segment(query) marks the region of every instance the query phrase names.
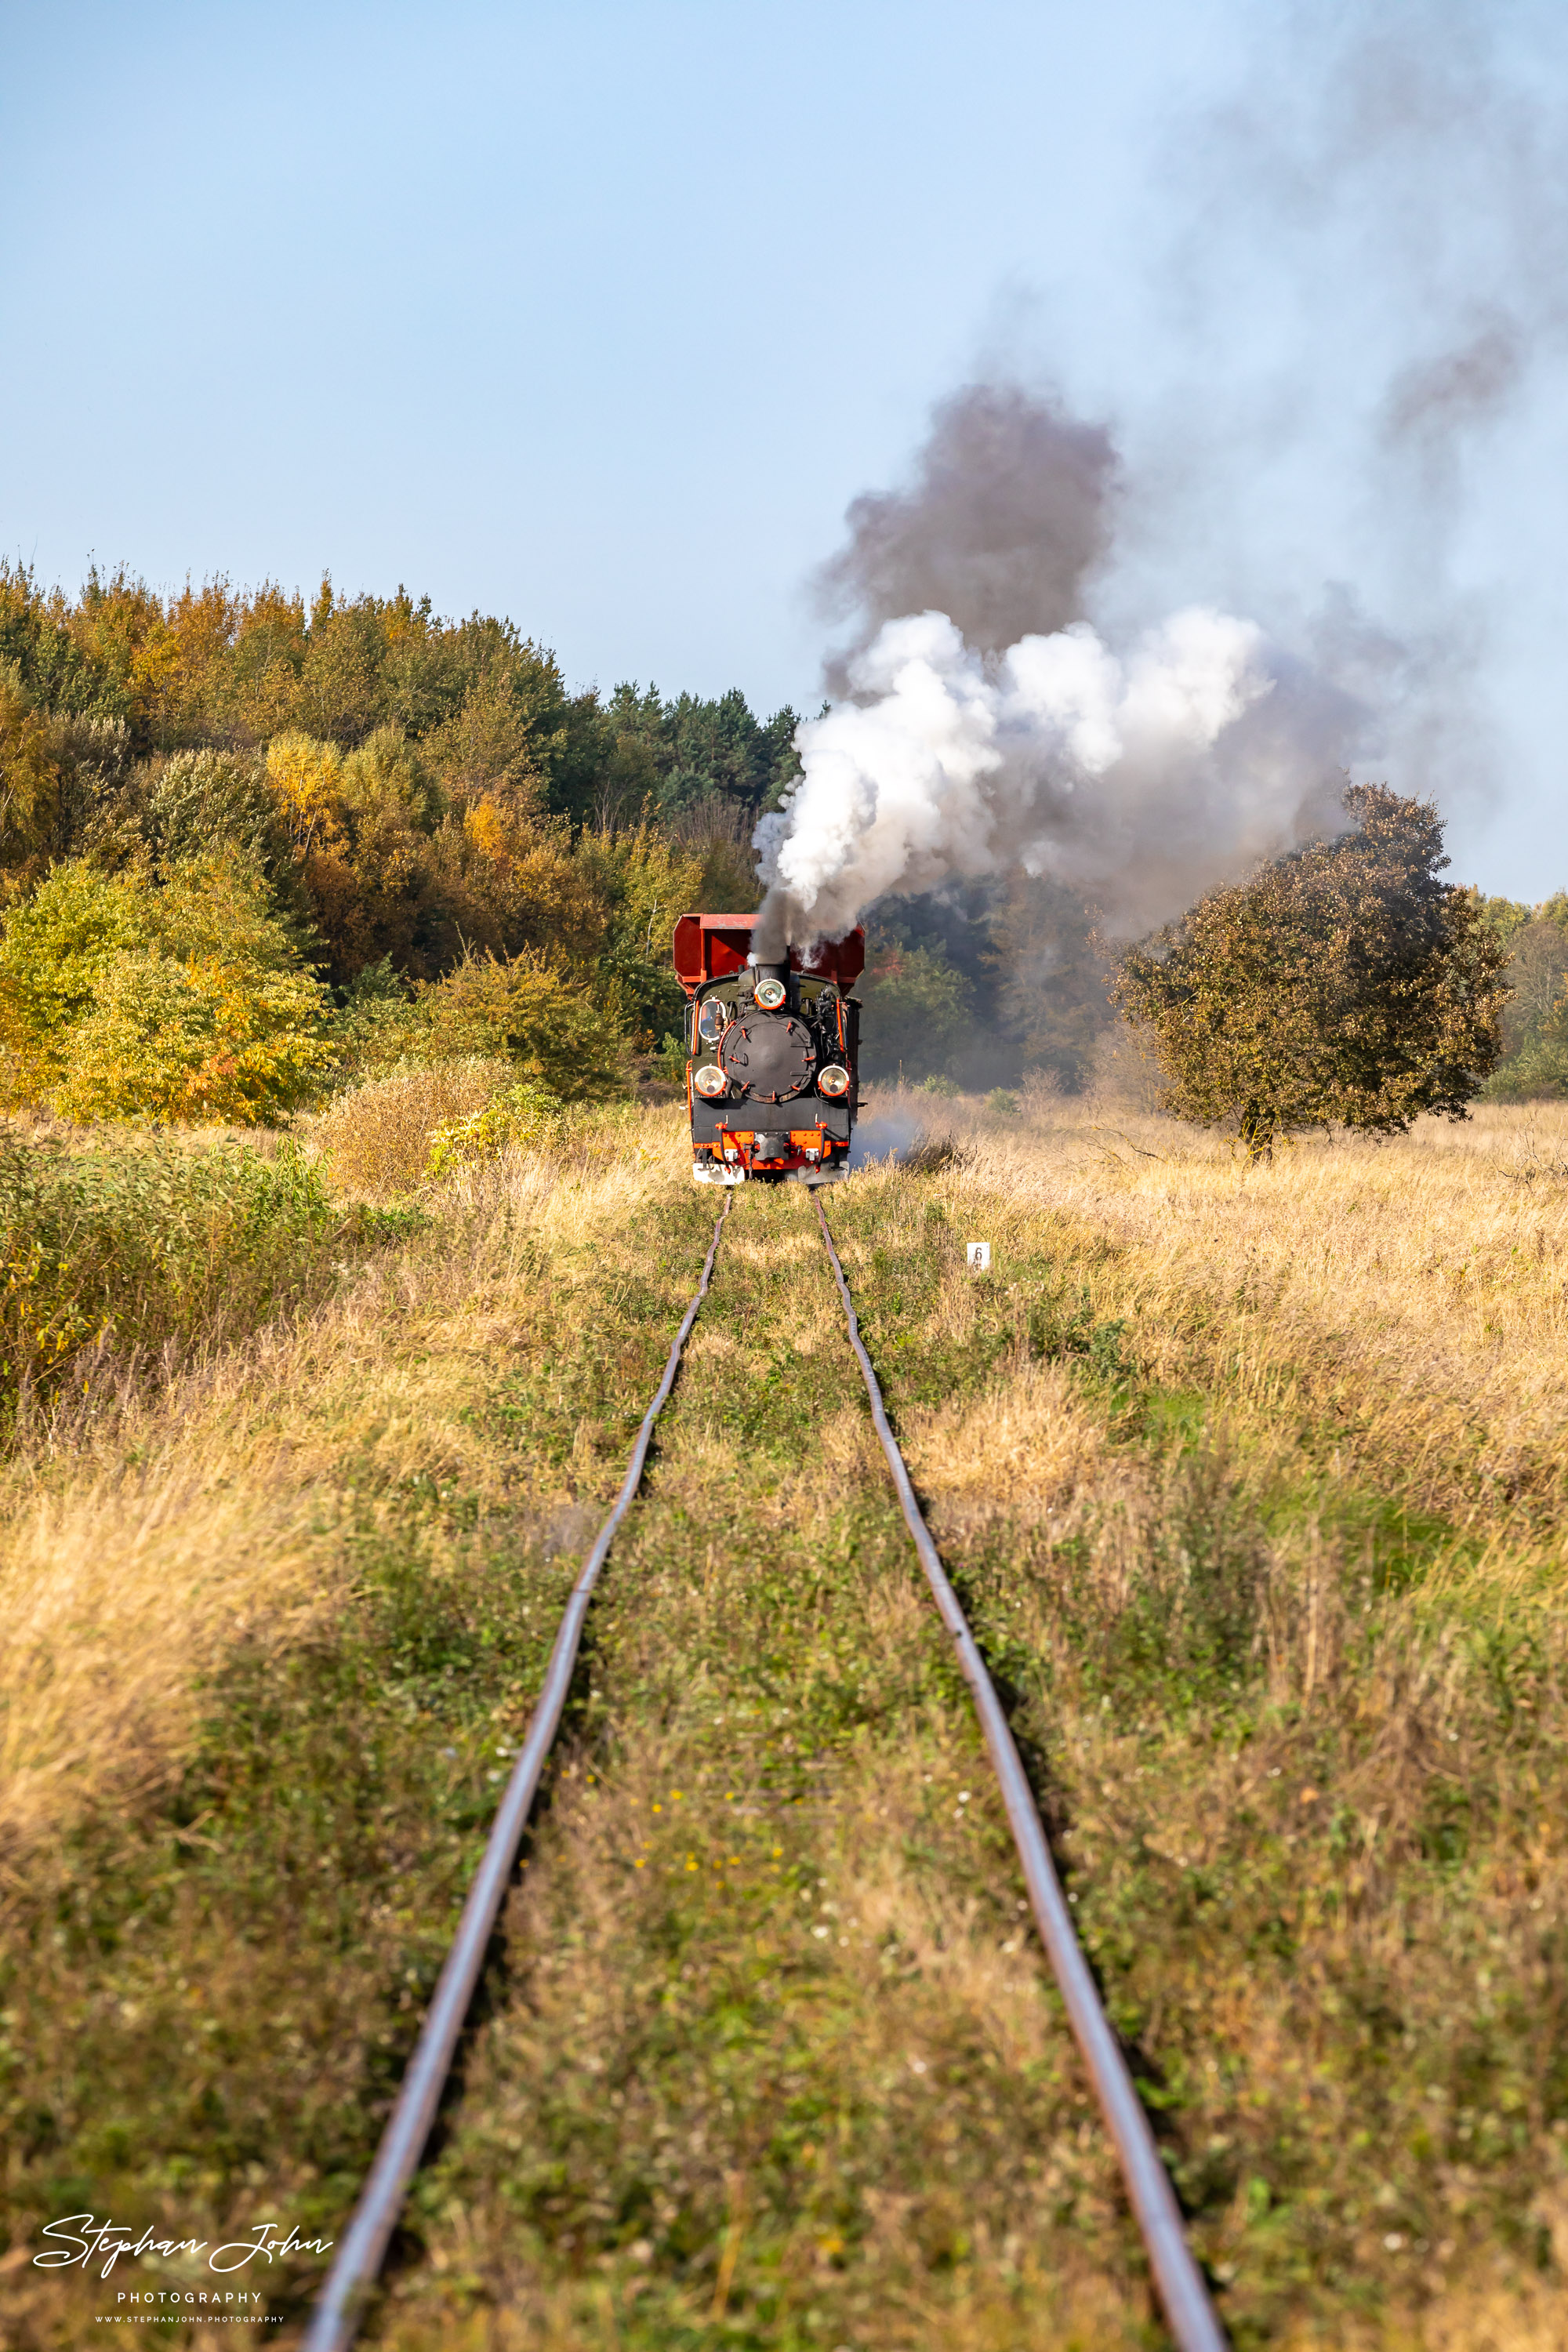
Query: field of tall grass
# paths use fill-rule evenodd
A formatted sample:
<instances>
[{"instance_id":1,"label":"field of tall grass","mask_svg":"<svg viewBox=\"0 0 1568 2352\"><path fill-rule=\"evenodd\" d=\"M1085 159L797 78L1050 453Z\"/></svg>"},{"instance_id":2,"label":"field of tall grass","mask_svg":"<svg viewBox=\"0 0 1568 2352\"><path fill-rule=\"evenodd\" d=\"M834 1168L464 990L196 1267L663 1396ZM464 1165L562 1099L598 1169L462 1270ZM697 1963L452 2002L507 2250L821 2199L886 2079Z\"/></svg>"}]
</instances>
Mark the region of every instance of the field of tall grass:
<instances>
[{"instance_id":1,"label":"field of tall grass","mask_svg":"<svg viewBox=\"0 0 1568 2352\"><path fill-rule=\"evenodd\" d=\"M1140 1108L1032 1098L883 1101L884 1136L939 1147L873 1163L826 1198L872 1350L934 1526L1005 1691L1079 1918L1237 2346L1542 2352L1568 2339L1568 1658L1561 1604L1568 1373L1568 1110L1495 1107L1390 1143L1308 1140L1261 1165ZM679 1108L596 1113L432 1182L426 1139L466 1107L386 1097L361 1113L354 1164L226 1147L107 1173L92 1136L16 1149L6 1262L46 1272L81 1329L17 1381L0 1475L0 2104L7 2352L76 2346L123 2282L34 2267L42 2223L79 2210L208 2239L277 2215L337 2235L371 2150L545 1659L555 1612L608 1496L706 1244L716 1204L689 1185ZM1162 2341L1137 2246L1048 1976L1032 1941L973 1726L884 1482L806 1197L743 1193L644 1494L607 1571L562 1748L442 2143L422 2178L366 2341L396 2347L1146 2346ZM273 2266L264 2340L292 2342L320 2263ZM226 2342L189 2317L146 2341ZM991 1241L990 1276L967 1272L967 1239ZM190 2256L133 2278L196 2280Z\"/></svg>"}]
</instances>

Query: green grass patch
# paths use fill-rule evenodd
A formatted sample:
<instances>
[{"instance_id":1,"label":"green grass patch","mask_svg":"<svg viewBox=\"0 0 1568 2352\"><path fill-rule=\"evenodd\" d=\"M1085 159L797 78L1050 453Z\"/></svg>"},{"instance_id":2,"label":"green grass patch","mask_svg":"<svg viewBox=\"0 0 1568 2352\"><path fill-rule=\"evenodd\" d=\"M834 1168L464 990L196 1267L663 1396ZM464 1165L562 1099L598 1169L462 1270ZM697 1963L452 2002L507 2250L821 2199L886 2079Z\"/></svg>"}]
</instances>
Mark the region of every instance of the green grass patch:
<instances>
[{"instance_id":1,"label":"green grass patch","mask_svg":"<svg viewBox=\"0 0 1568 2352\"><path fill-rule=\"evenodd\" d=\"M0 1411L13 1417L20 1400L42 1406L72 1387L84 1395L129 1366L165 1370L201 1343L235 1339L320 1291L346 1251L413 1231L411 1216L335 1203L297 1147L284 1139L269 1156L236 1142L193 1148L151 1135L132 1143L70 1152L53 1140L7 1142L0 1151Z\"/></svg>"}]
</instances>

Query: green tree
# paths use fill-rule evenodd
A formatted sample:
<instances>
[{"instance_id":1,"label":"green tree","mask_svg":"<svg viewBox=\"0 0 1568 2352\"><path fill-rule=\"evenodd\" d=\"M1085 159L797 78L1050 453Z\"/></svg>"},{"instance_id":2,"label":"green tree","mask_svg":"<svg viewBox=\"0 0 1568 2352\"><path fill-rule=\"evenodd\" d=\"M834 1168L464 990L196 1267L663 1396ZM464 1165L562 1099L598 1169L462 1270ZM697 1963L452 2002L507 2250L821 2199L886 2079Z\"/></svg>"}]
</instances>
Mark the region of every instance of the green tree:
<instances>
[{"instance_id":1,"label":"green tree","mask_svg":"<svg viewBox=\"0 0 1568 2352\"><path fill-rule=\"evenodd\" d=\"M1499 1058L1507 949L1484 919L1479 894L1441 882L1443 828L1435 807L1377 786L1355 786L1343 798L1355 827L1333 841L1310 843L1237 885L1216 890L1120 965L1113 992L1130 1020L1151 1032L1167 1082L1164 1107L1202 1125L1235 1124L1251 1154L1267 1154L1279 1133L1331 1125L1400 1133L1422 1112L1458 1118Z\"/></svg>"},{"instance_id":2,"label":"green tree","mask_svg":"<svg viewBox=\"0 0 1568 2352\"><path fill-rule=\"evenodd\" d=\"M1568 931L1548 918L1538 918L1529 922L1514 934L1507 975L1510 993L1501 1016L1504 1047L1510 1055L1548 1029L1568 986Z\"/></svg>"},{"instance_id":3,"label":"green tree","mask_svg":"<svg viewBox=\"0 0 1568 2352\"><path fill-rule=\"evenodd\" d=\"M929 949L894 947L876 957L859 991L866 1010L861 1026L863 1068L868 1076L918 1078L948 1072L973 1028L973 991L967 978L939 952Z\"/></svg>"},{"instance_id":4,"label":"green tree","mask_svg":"<svg viewBox=\"0 0 1568 2352\"><path fill-rule=\"evenodd\" d=\"M0 662L15 665L33 699L41 709L123 721L130 716L130 704L122 684L82 627L90 593L100 586L95 572L75 608L59 589L41 589L31 568L0 558Z\"/></svg>"},{"instance_id":5,"label":"green tree","mask_svg":"<svg viewBox=\"0 0 1568 2352\"><path fill-rule=\"evenodd\" d=\"M607 933L599 956L599 968L617 1025L624 1023L641 1046L680 1026L684 1001L672 967L672 939L677 919L701 903L702 866L699 858L647 823L618 835L584 833L574 852L577 869L608 909Z\"/></svg>"},{"instance_id":6,"label":"green tree","mask_svg":"<svg viewBox=\"0 0 1568 2352\"><path fill-rule=\"evenodd\" d=\"M1512 931L1506 975L1510 992L1501 1020L1506 1057L1492 1073L1482 1091L1489 1100L1514 1100L1560 1097L1568 1092L1568 905L1559 894Z\"/></svg>"},{"instance_id":7,"label":"green tree","mask_svg":"<svg viewBox=\"0 0 1568 2352\"><path fill-rule=\"evenodd\" d=\"M377 1034L378 1060L432 1064L495 1056L509 1058L520 1074L563 1102L601 1099L625 1091L625 1038L616 1005L593 985L574 980L534 953L506 959L471 954L437 982L417 984L408 1013L381 1028Z\"/></svg>"},{"instance_id":8,"label":"green tree","mask_svg":"<svg viewBox=\"0 0 1568 2352\"><path fill-rule=\"evenodd\" d=\"M9 910L0 942L0 1023L5 1043L6 1094L15 1102L37 1102L64 1072L68 1033L90 1009L105 969L116 953L141 948L147 938L141 877L106 874L84 859L57 865L33 896Z\"/></svg>"},{"instance_id":9,"label":"green tree","mask_svg":"<svg viewBox=\"0 0 1568 2352\"><path fill-rule=\"evenodd\" d=\"M307 974L214 952L183 959L151 949L117 954L104 966L91 1008L71 1032L68 1062L48 1095L49 1106L62 1116L81 1120L141 1117L165 1123L250 1125L278 1118L310 1094L333 1059L321 985Z\"/></svg>"},{"instance_id":10,"label":"green tree","mask_svg":"<svg viewBox=\"0 0 1568 2352\"><path fill-rule=\"evenodd\" d=\"M1544 912L1521 902L1510 901L1502 897L1481 894L1479 900L1480 918L1489 928L1495 931L1504 945L1511 947L1517 934L1538 914Z\"/></svg>"},{"instance_id":11,"label":"green tree","mask_svg":"<svg viewBox=\"0 0 1568 2352\"><path fill-rule=\"evenodd\" d=\"M655 688L623 683L611 696L604 715L615 746L605 768L605 787L616 795L614 806L598 812L602 823L620 810L633 811L648 795L665 816L713 805L755 814L776 804L788 782L800 772L794 743L798 714L786 706L764 721L757 718L738 688L710 700L685 694L669 702Z\"/></svg>"},{"instance_id":12,"label":"green tree","mask_svg":"<svg viewBox=\"0 0 1568 2352\"><path fill-rule=\"evenodd\" d=\"M5 1037L7 1091L14 1101L43 1103L72 1118L144 1117L161 1121L250 1124L286 1111L319 1083L334 1058L327 991L302 967L289 926L272 911L260 872L233 850L178 866L160 887L144 866L108 875L84 859L58 864L31 898L10 912L0 944L0 1026Z\"/></svg>"},{"instance_id":13,"label":"green tree","mask_svg":"<svg viewBox=\"0 0 1568 2352\"><path fill-rule=\"evenodd\" d=\"M1107 989L1104 954L1097 940L1090 913L1068 888L1047 877L1016 876L1011 880L991 925L985 961L993 972L997 1025L1002 1034L1016 1043L1022 1068L1048 1071L1066 1092L1080 1091L1091 1072L1096 1045L1114 1018Z\"/></svg>"},{"instance_id":14,"label":"green tree","mask_svg":"<svg viewBox=\"0 0 1568 2352\"><path fill-rule=\"evenodd\" d=\"M47 720L38 714L18 665L0 664L0 861L8 870L26 866L53 840L59 799L60 764Z\"/></svg>"},{"instance_id":15,"label":"green tree","mask_svg":"<svg viewBox=\"0 0 1568 2352\"><path fill-rule=\"evenodd\" d=\"M145 768L141 831L160 864L172 868L190 858L230 847L276 881L291 877L292 851L284 817L259 756L204 749L175 753Z\"/></svg>"}]
</instances>

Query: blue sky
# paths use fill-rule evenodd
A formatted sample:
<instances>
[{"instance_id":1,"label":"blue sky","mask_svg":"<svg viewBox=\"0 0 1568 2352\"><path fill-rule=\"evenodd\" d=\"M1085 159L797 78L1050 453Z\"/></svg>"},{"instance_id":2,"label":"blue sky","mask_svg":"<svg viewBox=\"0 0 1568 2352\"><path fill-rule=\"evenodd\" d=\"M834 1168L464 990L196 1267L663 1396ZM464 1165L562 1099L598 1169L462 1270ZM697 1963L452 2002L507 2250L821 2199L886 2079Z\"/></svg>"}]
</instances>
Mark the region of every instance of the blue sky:
<instances>
[{"instance_id":1,"label":"blue sky","mask_svg":"<svg viewBox=\"0 0 1568 2352\"><path fill-rule=\"evenodd\" d=\"M1520 120L1555 138L1568 86L1549 10L1395 0L1292 13L1232 0L837 5L22 5L0 9L7 183L0 250L8 361L0 376L0 546L73 585L92 555L171 586L191 574L429 593L442 610L501 609L555 649L573 682L638 680L805 706L816 693L822 634L803 583L837 542L848 499L900 478L935 398L988 367L1056 380L1075 406L1112 422L1128 459L1123 551L1100 614L1124 625L1194 597L1232 602L1310 651L1332 607L1420 646L1426 734L1465 876L1531 898L1568 877L1560 829L1565 507L1560 320L1530 269L1556 257L1555 185L1531 214ZM1442 449L1390 454L1373 428L1403 372L1484 327L1500 300L1529 346L1509 397ZM1369 142L1324 146L1345 45L1374 31L1394 61ZM1436 35L1492 129L1439 121L1405 136L1398 95ZM1408 709L1390 756L1402 782L1422 781Z\"/></svg>"}]
</instances>

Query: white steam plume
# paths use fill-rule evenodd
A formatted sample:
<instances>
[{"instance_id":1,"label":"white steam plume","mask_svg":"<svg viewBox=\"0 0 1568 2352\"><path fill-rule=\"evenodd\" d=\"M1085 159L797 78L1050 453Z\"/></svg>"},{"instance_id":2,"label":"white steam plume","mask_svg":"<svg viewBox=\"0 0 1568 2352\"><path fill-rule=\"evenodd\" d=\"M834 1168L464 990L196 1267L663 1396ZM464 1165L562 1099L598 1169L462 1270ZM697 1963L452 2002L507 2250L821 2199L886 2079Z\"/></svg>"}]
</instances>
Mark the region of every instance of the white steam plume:
<instances>
[{"instance_id":1,"label":"white steam plume","mask_svg":"<svg viewBox=\"0 0 1568 2352\"><path fill-rule=\"evenodd\" d=\"M763 819L754 837L768 897L758 926L757 952L777 957L784 941L841 935L881 895L918 893L1016 867L1052 876L1100 908L1110 929L1127 936L1177 913L1210 884L1335 824L1348 738L1359 715L1350 699L1288 660L1252 623L1199 606L1176 613L1119 657L1084 621L1046 635L1028 635L988 662L940 611L889 620L847 667L852 695L796 731L804 771L780 811Z\"/></svg>"}]
</instances>

